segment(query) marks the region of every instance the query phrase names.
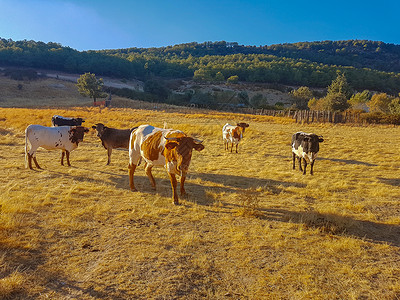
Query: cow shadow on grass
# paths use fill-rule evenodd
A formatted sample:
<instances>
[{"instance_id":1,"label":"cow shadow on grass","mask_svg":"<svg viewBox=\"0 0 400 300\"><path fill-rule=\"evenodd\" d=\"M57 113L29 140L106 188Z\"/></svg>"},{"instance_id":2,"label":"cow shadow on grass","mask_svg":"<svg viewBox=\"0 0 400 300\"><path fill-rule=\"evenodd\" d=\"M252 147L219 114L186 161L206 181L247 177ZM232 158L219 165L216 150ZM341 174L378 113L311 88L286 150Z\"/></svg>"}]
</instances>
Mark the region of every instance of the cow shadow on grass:
<instances>
[{"instance_id":1,"label":"cow shadow on grass","mask_svg":"<svg viewBox=\"0 0 400 300\"><path fill-rule=\"evenodd\" d=\"M393 246L400 247L400 226L369 221L358 220L351 217L332 214L320 213L312 211L296 212L283 209L269 209L261 208L257 217L272 221L287 222L301 224L309 228L319 229L323 233L337 235L351 236L376 243L387 243Z\"/></svg>"},{"instance_id":2,"label":"cow shadow on grass","mask_svg":"<svg viewBox=\"0 0 400 300\"><path fill-rule=\"evenodd\" d=\"M279 181L271 179L263 178L249 177L234 175L219 174L205 173L198 173L194 174L190 174L190 178L198 178L204 181L208 181L212 182L216 184L222 185L236 189L249 189L261 187L274 187L279 190L282 190L282 186L284 188L290 187L305 188L306 184L301 183L297 182Z\"/></svg>"},{"instance_id":3,"label":"cow shadow on grass","mask_svg":"<svg viewBox=\"0 0 400 300\"><path fill-rule=\"evenodd\" d=\"M347 164L358 165L362 165L370 167L375 167L379 165L375 164L374 164L366 162L356 160L352 160L340 159L332 158L318 157L317 160L323 160L327 161L338 162Z\"/></svg>"}]
</instances>

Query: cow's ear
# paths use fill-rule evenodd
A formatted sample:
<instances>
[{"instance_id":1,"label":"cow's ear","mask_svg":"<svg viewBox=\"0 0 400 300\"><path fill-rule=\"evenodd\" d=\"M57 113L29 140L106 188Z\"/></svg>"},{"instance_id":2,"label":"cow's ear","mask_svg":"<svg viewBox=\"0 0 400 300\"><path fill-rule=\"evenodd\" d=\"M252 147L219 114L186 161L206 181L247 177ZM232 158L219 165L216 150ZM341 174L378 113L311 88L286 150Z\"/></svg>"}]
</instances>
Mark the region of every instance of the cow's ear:
<instances>
[{"instance_id":1,"label":"cow's ear","mask_svg":"<svg viewBox=\"0 0 400 300\"><path fill-rule=\"evenodd\" d=\"M318 138L319 142L323 142L324 140L322 136L319 136Z\"/></svg>"},{"instance_id":2,"label":"cow's ear","mask_svg":"<svg viewBox=\"0 0 400 300\"><path fill-rule=\"evenodd\" d=\"M195 143L193 147L195 150L200 151L204 149L206 147L202 144Z\"/></svg>"},{"instance_id":3,"label":"cow's ear","mask_svg":"<svg viewBox=\"0 0 400 300\"><path fill-rule=\"evenodd\" d=\"M89 132L89 128L84 127L84 132L87 133Z\"/></svg>"},{"instance_id":4,"label":"cow's ear","mask_svg":"<svg viewBox=\"0 0 400 300\"><path fill-rule=\"evenodd\" d=\"M174 148L179 144L175 142L168 142L167 144L166 142L165 149L166 147L169 151L170 150Z\"/></svg>"},{"instance_id":5,"label":"cow's ear","mask_svg":"<svg viewBox=\"0 0 400 300\"><path fill-rule=\"evenodd\" d=\"M98 127L94 125L93 124L92 129L96 129Z\"/></svg>"}]
</instances>

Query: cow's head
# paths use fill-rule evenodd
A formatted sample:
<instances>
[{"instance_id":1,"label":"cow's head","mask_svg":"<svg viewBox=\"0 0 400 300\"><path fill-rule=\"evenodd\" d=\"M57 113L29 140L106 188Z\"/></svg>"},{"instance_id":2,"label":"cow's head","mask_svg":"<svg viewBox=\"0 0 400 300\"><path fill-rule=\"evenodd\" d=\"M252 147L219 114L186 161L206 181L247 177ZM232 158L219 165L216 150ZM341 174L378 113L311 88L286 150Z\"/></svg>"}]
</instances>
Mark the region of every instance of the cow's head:
<instances>
[{"instance_id":1,"label":"cow's head","mask_svg":"<svg viewBox=\"0 0 400 300\"><path fill-rule=\"evenodd\" d=\"M184 136L182 137L173 137L169 138L165 137L166 141L164 152L164 154L168 171L172 173L173 172L182 175L187 173L190 163L193 149L200 151L204 149L204 145L201 145L202 141L189 137ZM174 170L171 169L173 166Z\"/></svg>"},{"instance_id":2,"label":"cow's head","mask_svg":"<svg viewBox=\"0 0 400 300\"><path fill-rule=\"evenodd\" d=\"M313 153L317 153L319 150L319 143L322 142L323 142L323 140L322 136L319 136L315 134L306 134L304 138L304 148L306 153L313 152Z\"/></svg>"},{"instance_id":3,"label":"cow's head","mask_svg":"<svg viewBox=\"0 0 400 300\"><path fill-rule=\"evenodd\" d=\"M102 136L105 129L106 128L107 128L104 124L100 123L98 123L94 125L91 127L95 130L97 130L97 136L101 138L101 136Z\"/></svg>"},{"instance_id":4,"label":"cow's head","mask_svg":"<svg viewBox=\"0 0 400 300\"><path fill-rule=\"evenodd\" d=\"M248 126L249 128L249 124L242 122L238 123L237 122L237 126L242 128L243 130L244 133L245 131L245 130Z\"/></svg>"},{"instance_id":5,"label":"cow's head","mask_svg":"<svg viewBox=\"0 0 400 300\"><path fill-rule=\"evenodd\" d=\"M89 129L85 127L81 126L71 126L70 130L69 131L69 139L72 143L76 143L78 146L78 143L83 141L84 136L84 132L85 133L89 132Z\"/></svg>"}]
</instances>

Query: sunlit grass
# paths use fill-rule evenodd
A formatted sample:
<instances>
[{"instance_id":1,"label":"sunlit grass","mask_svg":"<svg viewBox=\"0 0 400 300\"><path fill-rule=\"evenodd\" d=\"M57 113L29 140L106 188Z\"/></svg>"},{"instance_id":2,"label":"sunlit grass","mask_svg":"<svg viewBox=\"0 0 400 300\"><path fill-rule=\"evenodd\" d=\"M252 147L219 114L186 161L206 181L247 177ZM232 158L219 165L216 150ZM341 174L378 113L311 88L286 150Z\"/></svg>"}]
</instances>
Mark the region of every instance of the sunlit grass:
<instances>
[{"instance_id":1,"label":"sunlit grass","mask_svg":"<svg viewBox=\"0 0 400 300\"><path fill-rule=\"evenodd\" d=\"M397 299L400 294L400 226L399 211L400 128L388 126L353 127L322 124L301 126L289 120L269 117L198 111L146 110L121 108L103 109L88 107L65 108L0 108L0 181L0 291L5 299L47 298L108 299L128 298L183 299L247 299ZM60 151L39 150L37 156L43 170L29 170L24 168L24 130L28 124L49 125L53 114L84 117L87 128L99 121L116 128L128 128L145 123L179 129L202 140L205 146L204 152L194 152L186 185L188 195L179 207L172 204L170 183L164 168L154 169L158 190L152 189L142 167L138 168L136 174L138 192L130 192L128 178L128 151L113 151L111 166L106 166L107 153L92 130L71 154L71 167L60 166ZM292 133L300 130L324 135L312 177L292 168L290 141ZM242 120L250 124L237 154L224 151L221 131L224 124Z\"/></svg>"}]
</instances>

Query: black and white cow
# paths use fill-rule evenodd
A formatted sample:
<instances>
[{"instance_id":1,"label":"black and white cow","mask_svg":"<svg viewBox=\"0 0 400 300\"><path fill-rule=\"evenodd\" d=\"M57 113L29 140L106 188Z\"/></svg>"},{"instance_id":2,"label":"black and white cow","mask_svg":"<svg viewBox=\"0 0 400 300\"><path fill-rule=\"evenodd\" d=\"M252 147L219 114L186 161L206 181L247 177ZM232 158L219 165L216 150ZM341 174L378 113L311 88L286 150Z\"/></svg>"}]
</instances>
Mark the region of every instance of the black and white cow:
<instances>
[{"instance_id":1,"label":"black and white cow","mask_svg":"<svg viewBox=\"0 0 400 300\"><path fill-rule=\"evenodd\" d=\"M58 115L54 115L52 118L51 122L53 127L60 126L81 126L83 122L86 122L81 118L73 118L63 117Z\"/></svg>"},{"instance_id":2,"label":"black and white cow","mask_svg":"<svg viewBox=\"0 0 400 300\"><path fill-rule=\"evenodd\" d=\"M118 148L122 148L129 149L129 143L130 137L132 130L136 129L137 127L130 129L117 129L108 127L101 123L96 124L91 127L97 131L97 135L101 140L103 146L108 152L108 158L107 165L109 165L111 160L111 154L113 149Z\"/></svg>"},{"instance_id":3,"label":"black and white cow","mask_svg":"<svg viewBox=\"0 0 400 300\"><path fill-rule=\"evenodd\" d=\"M49 127L38 125L29 125L25 131L25 165L32 169L32 158L37 168L41 169L36 159L36 152L39 147L49 150L59 149L62 150L61 165L63 165L64 156L66 156L68 166L70 166L69 156L70 152L78 147L79 142L82 142L84 137L84 133L89 132L89 129L81 126L71 126ZM28 143L30 145L30 149L28 152Z\"/></svg>"},{"instance_id":4,"label":"black and white cow","mask_svg":"<svg viewBox=\"0 0 400 300\"><path fill-rule=\"evenodd\" d=\"M319 143L324 141L322 136L319 136L315 134L311 133L298 132L292 135L292 141L293 165L293 169L295 169L295 163L296 157L298 158L300 171L303 171L303 175L307 174L306 173L307 161L311 164L310 174L313 175L313 168L316 157L319 150ZM303 170L301 161L303 160L304 164L304 170Z\"/></svg>"}]
</instances>

